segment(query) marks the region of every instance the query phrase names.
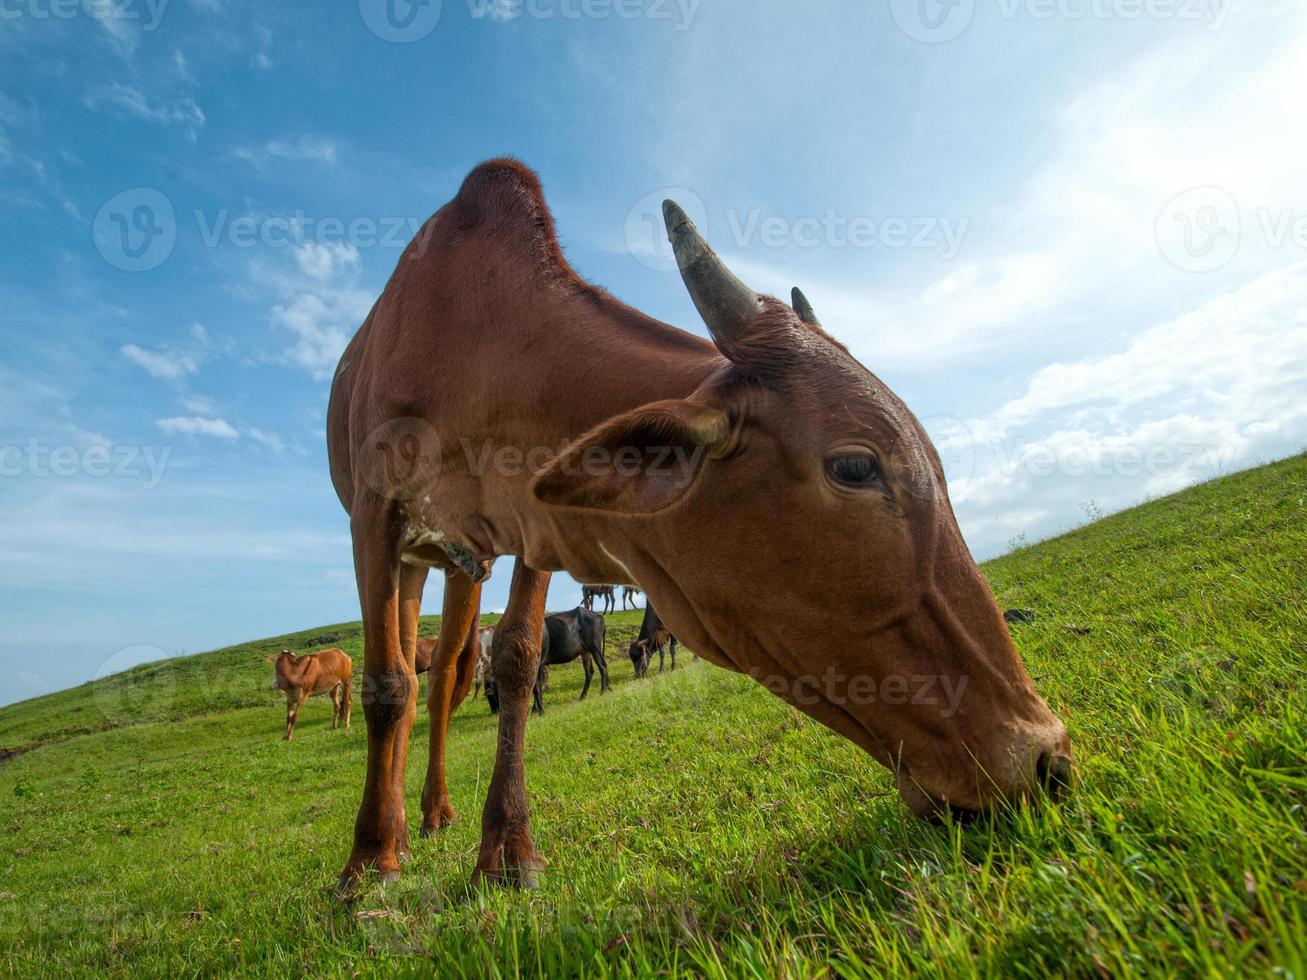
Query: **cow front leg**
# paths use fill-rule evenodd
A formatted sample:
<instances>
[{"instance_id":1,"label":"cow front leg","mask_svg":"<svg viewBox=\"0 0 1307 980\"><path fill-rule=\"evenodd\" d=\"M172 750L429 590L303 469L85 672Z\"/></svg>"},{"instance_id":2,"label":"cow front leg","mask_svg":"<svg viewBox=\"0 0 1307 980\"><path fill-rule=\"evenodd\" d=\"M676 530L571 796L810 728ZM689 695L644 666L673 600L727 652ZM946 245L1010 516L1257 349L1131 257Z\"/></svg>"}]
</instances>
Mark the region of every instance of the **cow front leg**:
<instances>
[{"instance_id":1,"label":"cow front leg","mask_svg":"<svg viewBox=\"0 0 1307 980\"><path fill-rule=\"evenodd\" d=\"M497 627L492 646L492 669L500 700L497 754L482 819L482 839L472 881L526 888L534 887L543 864L532 841L525 785L524 758L524 738L532 691L538 676L537 661L550 573L530 570L520 558L515 564L507 609Z\"/></svg>"},{"instance_id":2,"label":"cow front leg","mask_svg":"<svg viewBox=\"0 0 1307 980\"><path fill-rule=\"evenodd\" d=\"M468 648L468 637L477 624L481 586L473 582L461 571L447 572L443 604L441 631L428 676L428 706L430 725L428 767L422 795L423 820L421 834L424 838L454 822L456 815L449 797L446 774L446 750L449 719L457 704L458 664L461 656Z\"/></svg>"},{"instance_id":3,"label":"cow front leg","mask_svg":"<svg viewBox=\"0 0 1307 980\"><path fill-rule=\"evenodd\" d=\"M367 763L364 789L355 824L353 850L338 882L342 895L351 896L366 871L374 870L387 880L399 875L398 850L403 841L406 824L402 796L395 789L402 784L403 771L396 772L396 763L402 765L406 751L395 743L406 735L415 713L416 680L411 662L406 663L400 635L399 588L400 522L396 520L392 503L369 493L359 502L352 519L355 564L362 610L364 638L364 680L361 694L367 730Z\"/></svg>"},{"instance_id":4,"label":"cow front leg","mask_svg":"<svg viewBox=\"0 0 1307 980\"><path fill-rule=\"evenodd\" d=\"M299 715L307 698L307 691L303 688L299 688L292 694L288 694L287 701L287 724L282 741L291 741L293 734L293 730L298 720Z\"/></svg>"}]
</instances>

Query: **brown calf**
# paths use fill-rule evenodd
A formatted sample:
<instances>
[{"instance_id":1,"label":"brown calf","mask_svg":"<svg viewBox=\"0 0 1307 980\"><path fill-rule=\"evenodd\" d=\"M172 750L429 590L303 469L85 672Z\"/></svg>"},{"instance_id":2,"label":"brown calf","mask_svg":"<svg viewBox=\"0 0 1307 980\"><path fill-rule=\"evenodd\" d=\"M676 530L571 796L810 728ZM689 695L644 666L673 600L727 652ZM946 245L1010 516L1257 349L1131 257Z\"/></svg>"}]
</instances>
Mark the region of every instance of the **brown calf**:
<instances>
[{"instance_id":1,"label":"brown calf","mask_svg":"<svg viewBox=\"0 0 1307 980\"><path fill-rule=\"evenodd\" d=\"M330 692L333 708L332 729L336 729L343 716L345 730L349 729L352 700L351 690L352 674L352 662L350 657L338 648L330 648L310 655L298 656L289 650L266 657L267 661L275 664L274 688L284 693L287 700L287 723L283 740L290 741L301 709L308 697Z\"/></svg>"}]
</instances>

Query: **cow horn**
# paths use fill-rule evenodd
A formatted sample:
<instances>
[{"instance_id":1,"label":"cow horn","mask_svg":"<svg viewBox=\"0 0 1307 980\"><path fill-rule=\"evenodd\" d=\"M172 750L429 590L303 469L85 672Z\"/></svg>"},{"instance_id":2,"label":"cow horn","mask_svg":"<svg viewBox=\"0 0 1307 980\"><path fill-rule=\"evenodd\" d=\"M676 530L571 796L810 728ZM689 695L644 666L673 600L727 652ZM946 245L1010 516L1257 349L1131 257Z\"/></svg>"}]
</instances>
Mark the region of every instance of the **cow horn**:
<instances>
[{"instance_id":1,"label":"cow horn","mask_svg":"<svg viewBox=\"0 0 1307 980\"><path fill-rule=\"evenodd\" d=\"M792 306L802 322L809 325L820 327L821 325L810 302L798 287L792 287Z\"/></svg>"},{"instance_id":2,"label":"cow horn","mask_svg":"<svg viewBox=\"0 0 1307 980\"><path fill-rule=\"evenodd\" d=\"M663 211L667 233L684 282L696 307L715 340L729 348L739 341L744 330L761 309L760 297L731 272L699 233L684 211L672 200L664 200Z\"/></svg>"}]
</instances>

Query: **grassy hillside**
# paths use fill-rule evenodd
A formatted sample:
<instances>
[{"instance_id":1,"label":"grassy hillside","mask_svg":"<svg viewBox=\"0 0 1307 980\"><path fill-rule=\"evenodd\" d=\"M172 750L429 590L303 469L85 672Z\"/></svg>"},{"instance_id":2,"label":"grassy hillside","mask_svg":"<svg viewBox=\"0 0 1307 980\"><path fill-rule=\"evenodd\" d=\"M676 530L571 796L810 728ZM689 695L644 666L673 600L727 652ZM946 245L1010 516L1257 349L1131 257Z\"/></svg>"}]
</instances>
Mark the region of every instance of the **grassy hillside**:
<instances>
[{"instance_id":1,"label":"grassy hillside","mask_svg":"<svg viewBox=\"0 0 1307 980\"><path fill-rule=\"evenodd\" d=\"M339 645L361 656L358 624L329 627L137 669L123 676L0 710L0 969L16 975L259 973L277 975L433 972L439 975L544 974L874 975L913 968L936 976L1159 973L1304 975L1307 967L1307 717L1303 668L1307 663L1307 457L1298 457L1164 499L992 562L985 569L1003 605L1034 608L1037 622L1015 628L1018 643L1047 701L1067 722L1077 746L1078 782L1071 802L965 828L921 825L897 803L888 774L748 680L699 663L637 683L620 648L636 627L636 614L612 617L609 644L615 691L577 704L580 668L556 668L546 716L530 723L527 762L536 841L551 863L535 894L468 890L495 733L483 701L464 705L452 723L450 787L462 819L436 840L420 842L401 882L344 907L328 891L347 853L364 764L362 714L349 734L330 732L330 703L311 701L290 745L278 741L285 714L262 655L285 646ZM427 723L419 718L409 772L410 819L416 827Z\"/></svg>"}]
</instances>

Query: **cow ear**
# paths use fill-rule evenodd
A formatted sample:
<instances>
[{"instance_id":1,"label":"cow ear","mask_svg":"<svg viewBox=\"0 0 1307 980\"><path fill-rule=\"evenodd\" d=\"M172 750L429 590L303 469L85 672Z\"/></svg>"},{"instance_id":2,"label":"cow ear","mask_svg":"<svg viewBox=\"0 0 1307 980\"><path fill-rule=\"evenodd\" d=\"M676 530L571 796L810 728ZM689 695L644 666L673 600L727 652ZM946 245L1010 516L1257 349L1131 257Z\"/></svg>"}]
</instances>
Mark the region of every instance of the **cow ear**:
<instances>
[{"instance_id":1,"label":"cow ear","mask_svg":"<svg viewBox=\"0 0 1307 980\"><path fill-rule=\"evenodd\" d=\"M725 413L703 402L692 400L670 400L646 405L610 419L574 441L539 473L531 486L534 497L545 504L632 514L649 514L668 507L684 496L700 473L707 457L722 455L731 440L731 426Z\"/></svg>"},{"instance_id":2,"label":"cow ear","mask_svg":"<svg viewBox=\"0 0 1307 980\"><path fill-rule=\"evenodd\" d=\"M265 659L267 662L274 663L279 659L280 655L278 654L270 654Z\"/></svg>"}]
</instances>

